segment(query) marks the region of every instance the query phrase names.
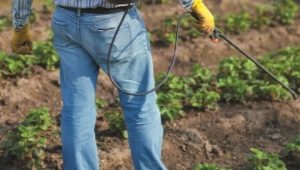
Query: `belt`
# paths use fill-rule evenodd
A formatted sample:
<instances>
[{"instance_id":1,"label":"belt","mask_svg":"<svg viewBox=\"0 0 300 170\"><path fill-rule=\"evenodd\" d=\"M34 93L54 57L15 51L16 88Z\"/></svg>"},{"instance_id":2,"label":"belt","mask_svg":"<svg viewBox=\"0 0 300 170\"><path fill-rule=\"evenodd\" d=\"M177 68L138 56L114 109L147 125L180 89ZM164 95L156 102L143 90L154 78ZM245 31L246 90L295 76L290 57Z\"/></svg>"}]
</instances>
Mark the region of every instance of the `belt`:
<instances>
[{"instance_id":1,"label":"belt","mask_svg":"<svg viewBox=\"0 0 300 170\"><path fill-rule=\"evenodd\" d=\"M78 12L81 13L90 13L97 14L112 13L126 10L128 7L129 6L124 6L112 8L105 8L101 7L93 8L78 8L62 6L58 6L58 7L71 11L78 13ZM129 8L130 8L134 5L130 5Z\"/></svg>"}]
</instances>

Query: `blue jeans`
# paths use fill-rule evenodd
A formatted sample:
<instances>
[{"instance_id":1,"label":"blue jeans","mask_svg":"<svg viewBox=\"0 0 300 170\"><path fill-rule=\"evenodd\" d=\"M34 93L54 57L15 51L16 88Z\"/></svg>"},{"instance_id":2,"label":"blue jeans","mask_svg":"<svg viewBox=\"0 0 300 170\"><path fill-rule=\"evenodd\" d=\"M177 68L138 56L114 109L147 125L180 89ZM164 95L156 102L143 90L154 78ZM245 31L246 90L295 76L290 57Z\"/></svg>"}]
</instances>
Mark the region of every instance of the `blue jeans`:
<instances>
[{"instance_id":1,"label":"blue jeans","mask_svg":"<svg viewBox=\"0 0 300 170\"><path fill-rule=\"evenodd\" d=\"M99 68L107 71L106 64L108 49L117 26L121 19L123 12L118 12L99 14L78 13L59 7L57 7L52 20L52 27L54 34L54 45L60 56L60 68L61 92L63 103L63 107L61 113L61 134L64 169L69 170L95 170L99 169L98 155L94 130L96 118L95 97L96 85ZM128 91L133 92L148 90L154 87L154 81L152 59L149 41L143 21L138 13L136 7L132 7L129 11L121 28L112 49L111 66L111 73L113 77L120 86ZM145 96L132 96L119 92L120 103L124 113L124 117L129 137L129 142L133 163L136 170L162 170L166 169L161 160L161 149L163 134L163 130L161 122L160 113L156 101L157 97L155 92Z\"/></svg>"}]
</instances>

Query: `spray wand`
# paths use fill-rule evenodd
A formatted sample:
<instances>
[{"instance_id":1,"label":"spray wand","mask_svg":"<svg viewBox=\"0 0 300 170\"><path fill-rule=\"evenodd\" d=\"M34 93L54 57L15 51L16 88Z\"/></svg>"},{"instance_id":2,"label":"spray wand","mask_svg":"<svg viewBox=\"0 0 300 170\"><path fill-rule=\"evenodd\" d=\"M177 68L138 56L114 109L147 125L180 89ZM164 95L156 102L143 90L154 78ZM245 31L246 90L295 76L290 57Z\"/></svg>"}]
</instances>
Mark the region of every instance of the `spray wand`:
<instances>
[{"instance_id":1,"label":"spray wand","mask_svg":"<svg viewBox=\"0 0 300 170\"><path fill-rule=\"evenodd\" d=\"M219 30L220 29L215 28L213 32L210 36L210 38L214 41L216 41L218 39L222 39L228 43L244 56L254 63L256 66L262 70L268 75L276 82L279 84L291 94L295 100L297 99L297 95L295 91L282 82L261 64L254 58L249 55L236 45Z\"/></svg>"}]
</instances>

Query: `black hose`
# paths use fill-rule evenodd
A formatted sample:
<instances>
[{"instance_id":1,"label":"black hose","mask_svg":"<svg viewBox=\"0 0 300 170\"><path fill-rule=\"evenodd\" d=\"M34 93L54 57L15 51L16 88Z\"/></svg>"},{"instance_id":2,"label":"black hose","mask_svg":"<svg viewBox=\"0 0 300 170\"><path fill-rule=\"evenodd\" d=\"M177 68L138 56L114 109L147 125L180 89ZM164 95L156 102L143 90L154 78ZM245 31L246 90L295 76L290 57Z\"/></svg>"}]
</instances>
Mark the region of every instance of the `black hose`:
<instances>
[{"instance_id":1,"label":"black hose","mask_svg":"<svg viewBox=\"0 0 300 170\"><path fill-rule=\"evenodd\" d=\"M109 47L108 55L107 60L107 72L108 76L115 87L120 91L128 95L139 96L147 95L148 94L158 90L167 80L169 75L172 70L175 63L176 58L176 54L178 42L179 30L181 21L184 16L190 12L184 12L180 17L178 20L178 23L176 29L176 36L174 49L171 62L165 76L164 77L158 85L151 89L150 90L133 93L125 90L120 87L115 81L112 76L110 70L110 63L112 48L115 41L116 37L123 22L131 6L130 7L130 3L128 3L128 6L124 12L123 17L122 17L120 22L112 39L112 41Z\"/></svg>"}]
</instances>

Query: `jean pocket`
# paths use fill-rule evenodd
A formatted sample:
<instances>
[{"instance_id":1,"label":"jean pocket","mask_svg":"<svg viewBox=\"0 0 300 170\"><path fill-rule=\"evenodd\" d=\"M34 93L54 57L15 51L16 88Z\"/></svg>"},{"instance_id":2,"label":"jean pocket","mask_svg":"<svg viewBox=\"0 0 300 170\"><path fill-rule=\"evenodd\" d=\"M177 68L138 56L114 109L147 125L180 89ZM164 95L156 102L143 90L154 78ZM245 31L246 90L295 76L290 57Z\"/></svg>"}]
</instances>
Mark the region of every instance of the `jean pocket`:
<instances>
[{"instance_id":1,"label":"jean pocket","mask_svg":"<svg viewBox=\"0 0 300 170\"><path fill-rule=\"evenodd\" d=\"M51 28L52 26L53 36L53 40L54 46L58 47L60 46L64 47L67 46L67 45L69 41L68 42L67 31L67 23L58 20L54 18L52 20Z\"/></svg>"},{"instance_id":2,"label":"jean pocket","mask_svg":"<svg viewBox=\"0 0 300 170\"><path fill-rule=\"evenodd\" d=\"M113 37L116 32L117 28L117 26L113 25L114 26L108 25L99 25L101 24L94 26L92 29L93 34L94 48L96 49L97 55L97 59L99 63L103 64L107 62L108 55L109 49L111 45ZM115 63L117 63L121 61L128 60L130 53L131 49L130 36L129 24L123 24L120 28L114 41L112 45L110 60L110 62Z\"/></svg>"}]
</instances>

